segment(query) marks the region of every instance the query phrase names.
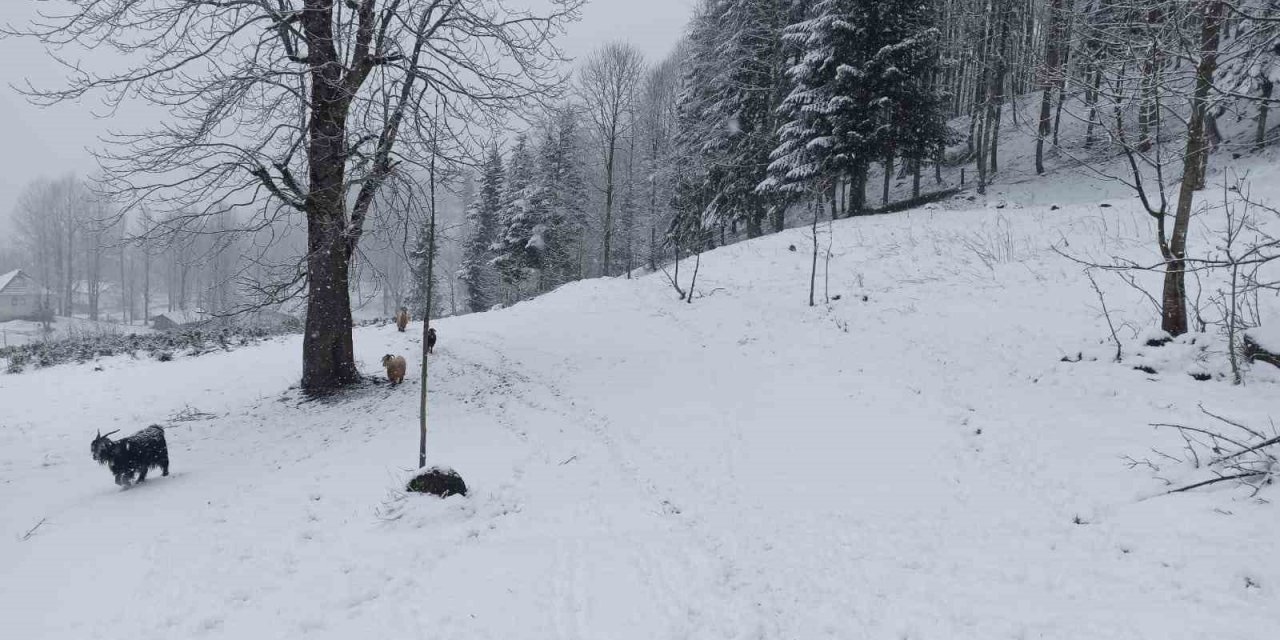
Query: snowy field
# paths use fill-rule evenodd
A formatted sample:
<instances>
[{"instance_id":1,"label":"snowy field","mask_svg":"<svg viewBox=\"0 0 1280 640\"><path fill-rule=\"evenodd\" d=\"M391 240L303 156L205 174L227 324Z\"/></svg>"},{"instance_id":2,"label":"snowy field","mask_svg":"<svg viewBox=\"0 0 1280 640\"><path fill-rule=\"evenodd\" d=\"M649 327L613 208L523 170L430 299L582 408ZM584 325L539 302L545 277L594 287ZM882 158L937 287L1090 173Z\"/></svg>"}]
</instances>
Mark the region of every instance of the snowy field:
<instances>
[{"instance_id":1,"label":"snowy field","mask_svg":"<svg viewBox=\"0 0 1280 640\"><path fill-rule=\"evenodd\" d=\"M679 300L662 275L577 283L502 311L444 320L433 361L429 460L459 469L473 494L440 501L396 492L416 456L418 324L402 335L391 326L359 329L355 343L361 370L375 375L384 352L409 356L411 373L403 387L374 386L330 401L305 402L293 387L300 373L299 337L167 363L117 358L0 377L0 595L4 636L19 638L287 638L894 639L1269 640L1280 630L1280 509L1233 486L1165 497L1166 484L1123 460L1179 452L1182 439L1149 423L1206 424L1198 406L1264 427L1279 413L1276 373L1256 364L1243 387L1229 385L1221 337L1212 335L1155 349L1141 344L1156 315L1142 295L1107 273L1097 276L1125 342L1126 361L1116 365L1098 300L1080 266L1052 249L1091 258L1153 256L1151 223L1116 184L1048 179L998 187L987 199L820 225L819 244L831 247L828 292L840 298L824 305L824 260L819 260L818 307L807 307L812 238L801 228L703 255L693 305ZM94 431L135 430L155 421L167 424L173 474L121 492L88 453ZM1161 475L1174 482L1192 479L1191 470L1165 462ZM1199 220L1193 248L1214 228Z\"/></svg>"}]
</instances>

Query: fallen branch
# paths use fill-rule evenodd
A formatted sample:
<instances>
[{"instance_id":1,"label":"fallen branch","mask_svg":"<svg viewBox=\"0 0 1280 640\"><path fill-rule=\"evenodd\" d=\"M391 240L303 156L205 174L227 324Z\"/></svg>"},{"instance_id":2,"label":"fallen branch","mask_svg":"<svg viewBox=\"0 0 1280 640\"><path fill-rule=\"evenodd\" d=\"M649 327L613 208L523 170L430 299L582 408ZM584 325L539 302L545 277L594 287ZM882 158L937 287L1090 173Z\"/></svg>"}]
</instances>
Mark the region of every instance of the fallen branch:
<instances>
[{"instance_id":1,"label":"fallen branch","mask_svg":"<svg viewBox=\"0 0 1280 640\"><path fill-rule=\"evenodd\" d=\"M1174 489L1165 492L1165 495L1188 491L1197 488L1231 480L1238 480L1247 478L1268 475L1264 472L1257 471L1253 472L1246 472L1229 476L1224 476Z\"/></svg>"},{"instance_id":2,"label":"fallen branch","mask_svg":"<svg viewBox=\"0 0 1280 640\"><path fill-rule=\"evenodd\" d=\"M1181 425L1165 423L1150 423L1154 427L1167 427L1190 431L1203 434L1216 439L1220 439L1239 447L1247 447L1247 445L1217 433L1203 429Z\"/></svg>"},{"instance_id":3,"label":"fallen branch","mask_svg":"<svg viewBox=\"0 0 1280 640\"><path fill-rule=\"evenodd\" d=\"M1217 459L1209 464L1218 464L1227 461L1248 453L1254 452L1273 445L1280 444L1280 437L1275 437L1262 443ZM1266 457L1276 460L1276 458L1268 453Z\"/></svg>"},{"instance_id":4,"label":"fallen branch","mask_svg":"<svg viewBox=\"0 0 1280 640\"><path fill-rule=\"evenodd\" d=\"M41 518L39 522L38 522L21 537L21 541L26 541L30 539L41 526L47 522L47 518Z\"/></svg>"},{"instance_id":5,"label":"fallen branch","mask_svg":"<svg viewBox=\"0 0 1280 640\"><path fill-rule=\"evenodd\" d=\"M1237 436L1233 438L1216 431L1214 427L1202 428L1176 424L1152 423L1156 427L1168 427L1176 429L1183 439L1188 453L1187 460L1194 463L1196 469L1202 469L1201 460L1207 458L1209 470L1215 477L1167 491L1163 495L1183 492L1228 481L1237 481L1252 488L1255 496L1280 473L1280 459L1264 449L1280 444L1280 436L1263 436L1258 431L1238 422L1213 413L1201 406L1201 412L1217 421L1247 433L1250 437ZM1201 448L1212 454L1202 457L1199 452ZM1207 437L1208 441L1201 440L1199 436Z\"/></svg>"},{"instance_id":6,"label":"fallen branch","mask_svg":"<svg viewBox=\"0 0 1280 640\"><path fill-rule=\"evenodd\" d=\"M1202 404L1198 404L1198 407L1202 413L1211 417L1224 423L1238 428L1247 432L1251 435L1258 438L1265 438L1263 434L1244 425L1213 413L1205 409Z\"/></svg>"}]
</instances>

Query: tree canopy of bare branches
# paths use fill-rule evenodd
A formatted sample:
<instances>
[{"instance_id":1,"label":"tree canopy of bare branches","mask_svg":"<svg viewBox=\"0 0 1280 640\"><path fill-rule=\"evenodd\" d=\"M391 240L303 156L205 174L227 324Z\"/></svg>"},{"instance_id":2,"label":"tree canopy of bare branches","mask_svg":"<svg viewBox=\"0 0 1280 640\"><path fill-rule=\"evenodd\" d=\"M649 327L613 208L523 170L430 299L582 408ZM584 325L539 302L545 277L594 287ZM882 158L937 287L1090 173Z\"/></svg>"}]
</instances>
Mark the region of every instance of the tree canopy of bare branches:
<instances>
[{"instance_id":1,"label":"tree canopy of bare branches","mask_svg":"<svg viewBox=\"0 0 1280 640\"><path fill-rule=\"evenodd\" d=\"M543 0L541 10L517 10L482 0L71 0L30 25L6 28L7 34L38 38L66 65L67 83L55 88L27 86L26 95L40 105L98 96L111 108L139 101L158 113L155 127L114 134L99 154L104 188L131 208L147 202L154 209L186 212L170 224L222 214L236 208L254 206L262 217L245 225L261 227L287 215L302 215L308 227L305 266L308 305L302 383L308 391L326 391L358 380L352 352L349 270L376 193L394 172L423 166L446 146L431 141L447 138L456 152L468 141L470 126L496 126L508 111L557 92L562 83L554 40L566 22L575 19L583 0ZM431 122L438 118L455 125L445 135L433 137ZM446 105L439 117L423 104ZM89 53L93 64L77 62Z\"/></svg>"}]
</instances>

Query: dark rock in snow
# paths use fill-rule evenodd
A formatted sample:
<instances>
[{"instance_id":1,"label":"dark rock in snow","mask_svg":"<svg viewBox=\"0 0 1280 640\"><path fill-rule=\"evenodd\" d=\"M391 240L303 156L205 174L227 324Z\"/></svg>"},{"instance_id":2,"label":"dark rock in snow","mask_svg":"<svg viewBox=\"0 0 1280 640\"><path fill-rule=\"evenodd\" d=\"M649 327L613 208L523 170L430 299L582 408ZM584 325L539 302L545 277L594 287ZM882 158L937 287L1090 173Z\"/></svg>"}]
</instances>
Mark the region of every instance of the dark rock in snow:
<instances>
[{"instance_id":1,"label":"dark rock in snow","mask_svg":"<svg viewBox=\"0 0 1280 640\"><path fill-rule=\"evenodd\" d=\"M1050 210L1053 211L1059 210L1060 208L1058 205L1054 204L1055 205L1051 205Z\"/></svg>"},{"instance_id":2,"label":"dark rock in snow","mask_svg":"<svg viewBox=\"0 0 1280 640\"><path fill-rule=\"evenodd\" d=\"M447 467L431 467L417 473L408 483L406 487L407 491L418 493L425 493L438 496L442 498L452 495L467 495L467 488L463 480L457 472Z\"/></svg>"},{"instance_id":3,"label":"dark rock in snow","mask_svg":"<svg viewBox=\"0 0 1280 640\"><path fill-rule=\"evenodd\" d=\"M1150 374L1157 374L1157 371L1153 368L1149 366L1145 365L1134 366L1134 370L1142 371L1142 372Z\"/></svg>"},{"instance_id":4,"label":"dark rock in snow","mask_svg":"<svg viewBox=\"0 0 1280 640\"><path fill-rule=\"evenodd\" d=\"M1259 340L1248 332L1245 332L1242 343L1242 354L1249 360L1253 362L1261 361L1280 368L1280 354L1269 350L1261 345Z\"/></svg>"},{"instance_id":5,"label":"dark rock in snow","mask_svg":"<svg viewBox=\"0 0 1280 640\"><path fill-rule=\"evenodd\" d=\"M1212 379L1212 375L1207 373L1201 372L1193 372L1189 374L1194 380L1200 381L1208 381Z\"/></svg>"},{"instance_id":6,"label":"dark rock in snow","mask_svg":"<svg viewBox=\"0 0 1280 640\"><path fill-rule=\"evenodd\" d=\"M788 250L792 252L796 252L797 250L795 245L793 244L791 245L789 245Z\"/></svg>"},{"instance_id":7,"label":"dark rock in snow","mask_svg":"<svg viewBox=\"0 0 1280 640\"><path fill-rule=\"evenodd\" d=\"M1101 208L1108 208L1112 207L1112 205L1108 203L1100 203L1099 206Z\"/></svg>"}]
</instances>

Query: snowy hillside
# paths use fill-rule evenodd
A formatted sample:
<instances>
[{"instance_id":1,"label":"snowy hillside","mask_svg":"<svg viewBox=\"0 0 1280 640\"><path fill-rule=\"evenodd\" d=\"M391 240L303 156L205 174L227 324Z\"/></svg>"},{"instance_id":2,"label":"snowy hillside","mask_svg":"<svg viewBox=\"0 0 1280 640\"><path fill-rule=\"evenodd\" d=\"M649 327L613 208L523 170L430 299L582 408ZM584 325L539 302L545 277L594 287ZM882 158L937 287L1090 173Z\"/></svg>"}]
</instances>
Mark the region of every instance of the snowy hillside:
<instances>
[{"instance_id":1,"label":"snowy hillside","mask_svg":"<svg viewBox=\"0 0 1280 640\"><path fill-rule=\"evenodd\" d=\"M663 275L582 282L502 311L441 321L433 364L429 460L459 469L473 494L441 501L399 494L403 474L416 460L418 326L361 328L355 343L362 370L374 375L385 352L409 356L410 378L403 387L373 386L330 401L304 401L292 387L300 372L298 338L166 363L118 358L0 377L0 599L7 636L26 638L624 638L1201 639L1264 640L1280 629L1280 510L1237 486L1159 497L1168 485L1124 460L1178 452L1183 441L1149 423L1203 421L1199 406L1261 427L1277 414L1275 372L1256 364L1245 387L1230 386L1220 337L1146 348L1140 339L1156 318L1142 295L1105 273L1097 277L1125 341L1126 362L1114 365L1107 326L1083 269L1050 246L1084 257L1151 257L1151 224L1117 186L1050 179L995 187L989 199L820 225L819 245L832 244L828 286L819 260L818 307L807 307L811 237L801 228L704 254L693 304L679 300ZM88 454L94 431L134 430L153 422L166 422L174 474L122 492ZM1162 460L1160 475L1176 483L1192 470Z\"/></svg>"}]
</instances>

